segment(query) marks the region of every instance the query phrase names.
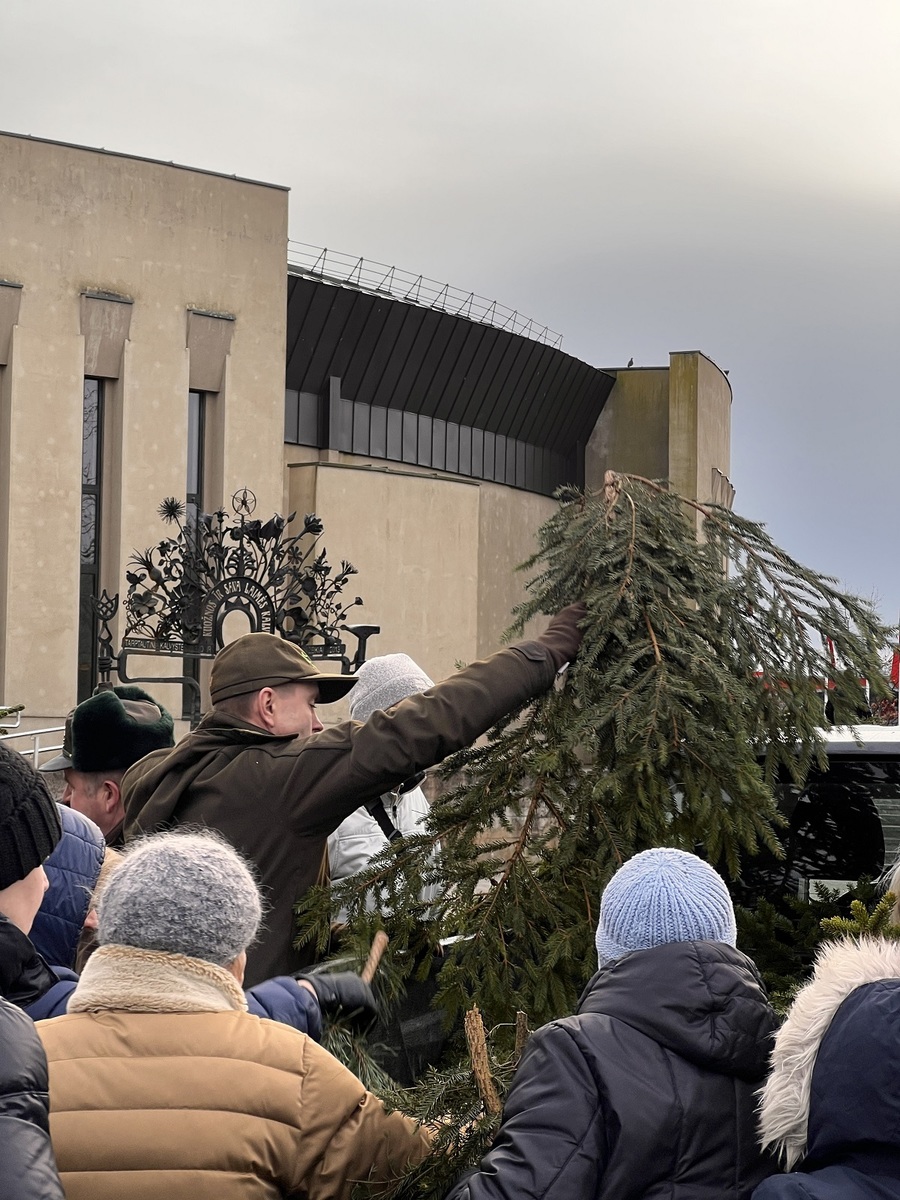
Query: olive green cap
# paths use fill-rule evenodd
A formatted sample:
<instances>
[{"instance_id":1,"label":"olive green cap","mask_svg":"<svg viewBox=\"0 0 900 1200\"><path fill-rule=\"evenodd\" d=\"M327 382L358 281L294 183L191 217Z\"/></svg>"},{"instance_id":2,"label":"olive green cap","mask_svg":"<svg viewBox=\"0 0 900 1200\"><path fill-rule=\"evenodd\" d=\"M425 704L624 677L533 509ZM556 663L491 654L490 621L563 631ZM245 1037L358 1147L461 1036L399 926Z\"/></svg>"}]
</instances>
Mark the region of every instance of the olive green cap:
<instances>
[{"instance_id":1,"label":"olive green cap","mask_svg":"<svg viewBox=\"0 0 900 1200\"><path fill-rule=\"evenodd\" d=\"M342 698L356 682L356 676L320 672L306 653L298 645L270 633L252 633L243 636L224 647L215 658L210 675L210 696L214 705L226 699L293 682L308 682L319 686L319 702L328 704Z\"/></svg>"}]
</instances>

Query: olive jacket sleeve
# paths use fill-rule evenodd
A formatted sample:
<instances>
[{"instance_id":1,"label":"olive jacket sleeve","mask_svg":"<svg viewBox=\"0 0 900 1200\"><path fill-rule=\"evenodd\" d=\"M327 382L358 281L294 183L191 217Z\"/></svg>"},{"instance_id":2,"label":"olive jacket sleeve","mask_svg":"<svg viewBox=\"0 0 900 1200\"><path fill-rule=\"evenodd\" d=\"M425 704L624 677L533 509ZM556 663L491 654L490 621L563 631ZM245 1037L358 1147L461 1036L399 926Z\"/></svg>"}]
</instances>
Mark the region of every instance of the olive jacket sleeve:
<instances>
[{"instance_id":1,"label":"olive jacket sleeve","mask_svg":"<svg viewBox=\"0 0 900 1200\"><path fill-rule=\"evenodd\" d=\"M191 734L171 750L153 753L128 770L123 783L127 836L168 828L184 817L185 801L203 795L205 812L212 812L219 799L232 802L235 797L264 793L276 802L285 824L304 837L328 836L354 809L390 790L416 772L439 762L453 752L471 744L499 720L551 687L559 662L540 640L518 644L470 665L425 692L405 699L387 711L374 713L365 724L348 721L306 738L277 737L214 709Z\"/></svg>"},{"instance_id":2,"label":"olive jacket sleeve","mask_svg":"<svg viewBox=\"0 0 900 1200\"><path fill-rule=\"evenodd\" d=\"M520 644L467 667L427 691L407 698L388 710L375 712L365 723L349 721L285 749L299 801L295 810L306 831L330 834L339 820L360 805L390 790L416 772L440 762L450 754L469 745L501 719L547 689L554 679L555 665L543 646L538 642Z\"/></svg>"}]
</instances>

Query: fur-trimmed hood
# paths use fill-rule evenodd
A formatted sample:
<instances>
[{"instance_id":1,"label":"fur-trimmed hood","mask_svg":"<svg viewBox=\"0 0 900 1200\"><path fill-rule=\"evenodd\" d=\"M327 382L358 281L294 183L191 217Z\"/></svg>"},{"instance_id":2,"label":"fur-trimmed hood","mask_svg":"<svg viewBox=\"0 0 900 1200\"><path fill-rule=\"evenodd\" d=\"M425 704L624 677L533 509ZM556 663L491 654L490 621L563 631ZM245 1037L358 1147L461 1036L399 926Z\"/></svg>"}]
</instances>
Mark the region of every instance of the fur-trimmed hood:
<instances>
[{"instance_id":1,"label":"fur-trimmed hood","mask_svg":"<svg viewBox=\"0 0 900 1200\"><path fill-rule=\"evenodd\" d=\"M887 1099L872 1071L884 1072L895 1081L900 1067L900 943L876 938L832 942L818 954L813 979L800 992L776 1038L770 1077L761 1092L760 1129L763 1144L777 1151L788 1171L808 1155L810 1160L840 1157L843 1146L851 1148L861 1142L896 1149L896 1138L879 1130L882 1121L896 1129L896 1111L887 1116L882 1100ZM857 1098L862 1087L867 1098Z\"/></svg>"}]
</instances>

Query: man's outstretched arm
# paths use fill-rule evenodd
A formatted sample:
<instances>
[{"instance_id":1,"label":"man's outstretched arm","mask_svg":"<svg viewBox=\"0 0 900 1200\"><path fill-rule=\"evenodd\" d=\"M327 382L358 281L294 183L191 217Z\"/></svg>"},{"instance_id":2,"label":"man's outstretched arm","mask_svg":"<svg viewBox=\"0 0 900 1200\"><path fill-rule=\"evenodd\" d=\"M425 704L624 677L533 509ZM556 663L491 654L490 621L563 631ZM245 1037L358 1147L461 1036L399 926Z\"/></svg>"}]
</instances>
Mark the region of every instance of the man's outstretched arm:
<instances>
[{"instance_id":1,"label":"man's outstretched arm","mask_svg":"<svg viewBox=\"0 0 900 1200\"><path fill-rule=\"evenodd\" d=\"M585 614L584 604L574 604L556 614L543 634L472 664L428 690L404 700L387 711L374 713L365 724L348 722L315 736L289 752L290 773L296 776L297 788L294 814L306 833L330 834L345 817L366 800L386 792L417 771L438 763L450 754L473 743L503 717L549 689L558 671L576 656L582 639L578 626Z\"/></svg>"}]
</instances>

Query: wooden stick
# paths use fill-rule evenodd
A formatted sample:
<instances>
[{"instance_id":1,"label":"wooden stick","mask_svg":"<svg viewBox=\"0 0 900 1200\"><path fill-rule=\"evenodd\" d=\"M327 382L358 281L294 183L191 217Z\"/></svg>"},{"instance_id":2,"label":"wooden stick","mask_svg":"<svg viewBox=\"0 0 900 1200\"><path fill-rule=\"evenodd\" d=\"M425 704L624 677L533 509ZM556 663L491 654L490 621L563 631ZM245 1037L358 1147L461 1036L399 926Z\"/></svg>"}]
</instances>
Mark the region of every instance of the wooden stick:
<instances>
[{"instance_id":1,"label":"wooden stick","mask_svg":"<svg viewBox=\"0 0 900 1200\"><path fill-rule=\"evenodd\" d=\"M501 1111L502 1106L491 1076L485 1031L480 1012L477 1006L465 1013L464 1026L473 1072L481 1099L487 1112L492 1115L498 1115Z\"/></svg>"},{"instance_id":2,"label":"wooden stick","mask_svg":"<svg viewBox=\"0 0 900 1200\"><path fill-rule=\"evenodd\" d=\"M361 979L368 984L372 982L383 954L389 943L389 937L383 930L379 930L375 935L365 964L360 974Z\"/></svg>"},{"instance_id":3,"label":"wooden stick","mask_svg":"<svg viewBox=\"0 0 900 1200\"><path fill-rule=\"evenodd\" d=\"M528 1018L527 1014L522 1011L517 1011L516 1016L516 1034L513 1064L517 1067L529 1037Z\"/></svg>"}]
</instances>

